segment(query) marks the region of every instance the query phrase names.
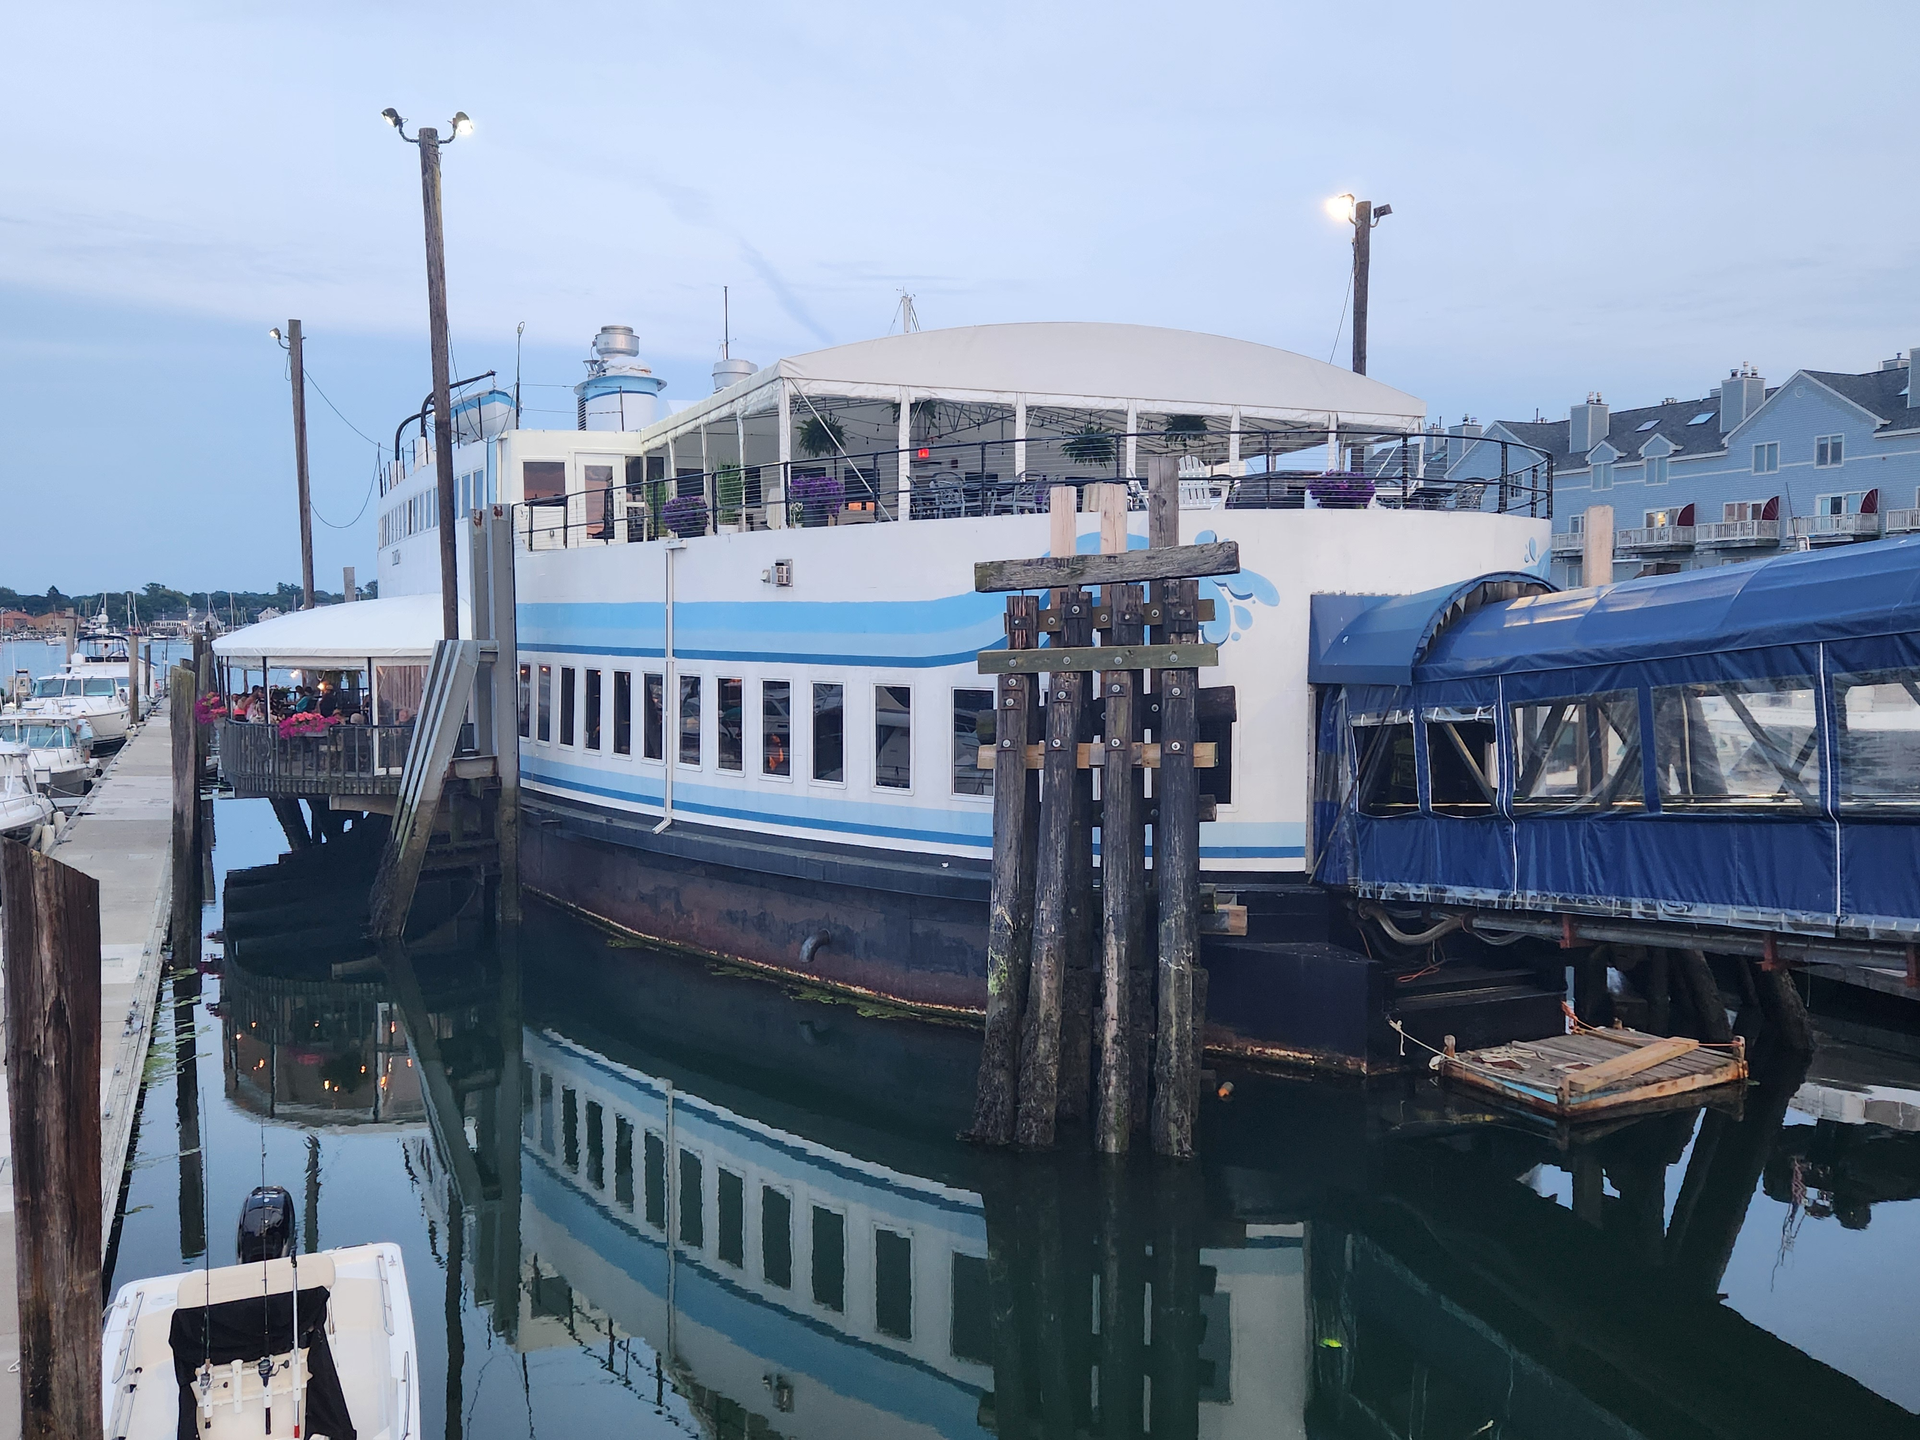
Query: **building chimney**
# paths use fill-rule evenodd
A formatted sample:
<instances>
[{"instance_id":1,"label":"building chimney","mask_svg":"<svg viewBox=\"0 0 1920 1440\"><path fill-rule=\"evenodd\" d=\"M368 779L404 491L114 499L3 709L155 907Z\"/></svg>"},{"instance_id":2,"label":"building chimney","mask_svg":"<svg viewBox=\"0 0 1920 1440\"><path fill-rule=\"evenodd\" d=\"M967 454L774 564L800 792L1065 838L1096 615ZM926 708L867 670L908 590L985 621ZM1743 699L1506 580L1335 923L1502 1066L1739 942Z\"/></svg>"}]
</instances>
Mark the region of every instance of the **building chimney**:
<instances>
[{"instance_id":1,"label":"building chimney","mask_svg":"<svg viewBox=\"0 0 1920 1440\"><path fill-rule=\"evenodd\" d=\"M1745 363L1730 372L1729 378L1720 385L1719 430L1722 435L1728 434L1756 411L1765 400L1766 381L1750 363Z\"/></svg>"},{"instance_id":2,"label":"building chimney","mask_svg":"<svg viewBox=\"0 0 1920 1440\"><path fill-rule=\"evenodd\" d=\"M1911 347L1907 353L1905 365L1908 377L1907 396L1907 405L1910 410L1920 410L1920 391L1916 390L1914 383L1913 358L1916 352L1920 347Z\"/></svg>"},{"instance_id":3,"label":"building chimney","mask_svg":"<svg viewBox=\"0 0 1920 1440\"><path fill-rule=\"evenodd\" d=\"M1459 423L1449 427L1446 454L1446 465L1449 472L1466 457L1471 448L1471 440L1484 434L1483 426L1468 415Z\"/></svg>"},{"instance_id":4,"label":"building chimney","mask_svg":"<svg viewBox=\"0 0 1920 1440\"><path fill-rule=\"evenodd\" d=\"M1570 413L1569 450L1575 456L1583 456L1607 437L1610 427L1610 410L1598 391L1590 393L1586 402L1572 407Z\"/></svg>"}]
</instances>

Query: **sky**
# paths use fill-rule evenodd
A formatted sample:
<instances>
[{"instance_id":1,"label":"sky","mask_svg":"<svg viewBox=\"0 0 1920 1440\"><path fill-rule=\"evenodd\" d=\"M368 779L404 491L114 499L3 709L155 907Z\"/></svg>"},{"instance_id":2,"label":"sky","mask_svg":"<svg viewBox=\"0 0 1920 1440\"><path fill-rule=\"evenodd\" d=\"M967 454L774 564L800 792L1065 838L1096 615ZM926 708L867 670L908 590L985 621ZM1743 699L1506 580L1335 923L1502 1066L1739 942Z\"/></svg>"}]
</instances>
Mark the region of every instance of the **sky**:
<instances>
[{"instance_id":1,"label":"sky","mask_svg":"<svg viewBox=\"0 0 1920 1440\"><path fill-rule=\"evenodd\" d=\"M729 285L734 353L758 362L885 333L904 289L925 327L1050 319L1132 322L1227 334L1345 363L1350 229L1322 207L1342 191L1394 207L1374 233L1369 370L1448 420L1558 416L1595 389L1620 406L1702 395L1733 366L1864 370L1920 341L1920 194L1910 182L1920 138L1905 4L1585 5L900 4L528 6L96 4L22 7L10 14L0 122L0 586L75 593L145 584L262 589L299 575L286 357L266 332L298 315L306 331L317 583L336 590L343 564L373 574L376 453L430 387L417 152L377 118L388 105L417 125L468 112L476 130L444 151L449 307L456 372L522 371L528 422L568 426L589 340L602 323L631 324L673 402L707 394Z\"/></svg>"}]
</instances>

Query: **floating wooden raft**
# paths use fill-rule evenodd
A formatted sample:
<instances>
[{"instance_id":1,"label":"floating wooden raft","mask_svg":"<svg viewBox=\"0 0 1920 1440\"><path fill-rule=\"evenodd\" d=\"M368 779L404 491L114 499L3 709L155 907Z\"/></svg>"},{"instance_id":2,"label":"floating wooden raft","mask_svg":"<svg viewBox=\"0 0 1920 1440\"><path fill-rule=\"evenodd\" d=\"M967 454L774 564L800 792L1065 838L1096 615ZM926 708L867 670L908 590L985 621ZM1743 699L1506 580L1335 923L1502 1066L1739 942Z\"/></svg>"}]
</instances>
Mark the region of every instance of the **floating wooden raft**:
<instances>
[{"instance_id":1,"label":"floating wooden raft","mask_svg":"<svg viewBox=\"0 0 1920 1440\"><path fill-rule=\"evenodd\" d=\"M1711 1047L1686 1037L1661 1037L1622 1027L1607 1029L1583 1028L1569 1034L1437 1056L1434 1063L1441 1075L1557 1118L1579 1118L1744 1081L1748 1072L1742 1041L1736 1039L1731 1047Z\"/></svg>"}]
</instances>

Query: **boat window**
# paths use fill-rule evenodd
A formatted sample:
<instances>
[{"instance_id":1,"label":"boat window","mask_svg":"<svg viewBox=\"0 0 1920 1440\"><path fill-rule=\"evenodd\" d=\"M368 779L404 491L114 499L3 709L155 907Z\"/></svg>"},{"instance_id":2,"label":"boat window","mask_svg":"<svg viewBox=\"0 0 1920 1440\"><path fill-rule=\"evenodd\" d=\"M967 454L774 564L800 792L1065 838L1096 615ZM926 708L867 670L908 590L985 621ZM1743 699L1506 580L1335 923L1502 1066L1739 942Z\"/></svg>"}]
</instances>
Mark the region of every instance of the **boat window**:
<instances>
[{"instance_id":1,"label":"boat window","mask_svg":"<svg viewBox=\"0 0 1920 1440\"><path fill-rule=\"evenodd\" d=\"M585 673L585 684L583 730L584 748L598 751L601 747L602 674L599 669L587 669Z\"/></svg>"},{"instance_id":2,"label":"boat window","mask_svg":"<svg viewBox=\"0 0 1920 1440\"><path fill-rule=\"evenodd\" d=\"M537 739L542 742L550 742L552 737L552 666L542 664L539 668L539 680L537 706Z\"/></svg>"},{"instance_id":3,"label":"boat window","mask_svg":"<svg viewBox=\"0 0 1920 1440\"><path fill-rule=\"evenodd\" d=\"M616 1202L627 1211L632 1211L635 1203L633 1164L633 1124L626 1117L615 1118L615 1140L614 1185Z\"/></svg>"},{"instance_id":4,"label":"boat window","mask_svg":"<svg viewBox=\"0 0 1920 1440\"><path fill-rule=\"evenodd\" d=\"M717 765L719 769L738 772L744 770L743 683L739 678L720 678L717 682Z\"/></svg>"},{"instance_id":5,"label":"boat window","mask_svg":"<svg viewBox=\"0 0 1920 1440\"><path fill-rule=\"evenodd\" d=\"M1835 705L1842 727L1836 741L1840 805L1845 809L1873 811L1920 806L1920 670L1886 670L1835 675L1833 682Z\"/></svg>"},{"instance_id":6,"label":"boat window","mask_svg":"<svg viewBox=\"0 0 1920 1440\"><path fill-rule=\"evenodd\" d=\"M875 785L888 788L907 789L911 784L911 688L907 686L882 686L875 686L875 725L876 742Z\"/></svg>"},{"instance_id":7,"label":"boat window","mask_svg":"<svg viewBox=\"0 0 1920 1440\"><path fill-rule=\"evenodd\" d=\"M792 1201L786 1193L771 1186L763 1186L761 1204L762 1276L769 1285L790 1290L792 1283Z\"/></svg>"},{"instance_id":8,"label":"boat window","mask_svg":"<svg viewBox=\"0 0 1920 1440\"><path fill-rule=\"evenodd\" d=\"M1517 705L1512 708L1515 753L1513 807L1518 812L1542 813L1636 809L1644 806L1637 692L1617 691L1584 697L1573 697Z\"/></svg>"},{"instance_id":9,"label":"boat window","mask_svg":"<svg viewBox=\"0 0 1920 1440\"><path fill-rule=\"evenodd\" d=\"M1818 811L1821 805L1817 688L1810 677L1660 686L1653 690L1657 786L1662 810L1753 810Z\"/></svg>"},{"instance_id":10,"label":"boat window","mask_svg":"<svg viewBox=\"0 0 1920 1440\"><path fill-rule=\"evenodd\" d=\"M562 1162L569 1171L578 1172L580 1162L578 1097L576 1091L569 1087L562 1090Z\"/></svg>"},{"instance_id":11,"label":"boat window","mask_svg":"<svg viewBox=\"0 0 1920 1440\"><path fill-rule=\"evenodd\" d=\"M953 793L957 795L992 795L993 769L983 769L977 764L980 746L992 743L991 718L995 712L993 691L986 689L956 689L953 693ZM986 729L982 729L982 715L987 716Z\"/></svg>"},{"instance_id":12,"label":"boat window","mask_svg":"<svg viewBox=\"0 0 1920 1440\"><path fill-rule=\"evenodd\" d=\"M62 696L65 684L62 676L41 677L33 683L32 698L49 698Z\"/></svg>"},{"instance_id":13,"label":"boat window","mask_svg":"<svg viewBox=\"0 0 1920 1440\"><path fill-rule=\"evenodd\" d=\"M527 664L520 664L519 669L518 732L521 738L530 738L531 730L531 666Z\"/></svg>"},{"instance_id":14,"label":"boat window","mask_svg":"<svg viewBox=\"0 0 1920 1440\"><path fill-rule=\"evenodd\" d=\"M813 687L813 776L814 780L844 782L844 687L837 683L816 683Z\"/></svg>"},{"instance_id":15,"label":"boat window","mask_svg":"<svg viewBox=\"0 0 1920 1440\"><path fill-rule=\"evenodd\" d=\"M586 1129L587 1178L590 1185L596 1189L605 1189L604 1158L603 1108L598 1102L588 1101L585 1108Z\"/></svg>"},{"instance_id":16,"label":"boat window","mask_svg":"<svg viewBox=\"0 0 1920 1440\"><path fill-rule=\"evenodd\" d=\"M1495 713L1492 707L1436 708L1424 712L1429 772L1429 798L1431 813L1470 818L1487 817L1497 813L1498 755Z\"/></svg>"},{"instance_id":17,"label":"boat window","mask_svg":"<svg viewBox=\"0 0 1920 1440\"><path fill-rule=\"evenodd\" d=\"M681 1243L697 1249L704 1247L704 1232L702 1162L699 1156L684 1147L679 1152L679 1196L678 1237Z\"/></svg>"},{"instance_id":18,"label":"boat window","mask_svg":"<svg viewBox=\"0 0 1920 1440\"><path fill-rule=\"evenodd\" d=\"M539 1112L540 1144L543 1151L551 1156L555 1149L554 1108L554 1090L552 1074L543 1071L540 1076L539 1095Z\"/></svg>"},{"instance_id":19,"label":"boat window","mask_svg":"<svg viewBox=\"0 0 1920 1440\"><path fill-rule=\"evenodd\" d=\"M664 754L664 680L662 675L655 673L644 674L643 717L643 758L660 761Z\"/></svg>"},{"instance_id":20,"label":"boat window","mask_svg":"<svg viewBox=\"0 0 1920 1440\"><path fill-rule=\"evenodd\" d=\"M687 766L698 766L701 762L701 718L702 676L680 676L679 683L679 734L678 757L681 764Z\"/></svg>"},{"instance_id":21,"label":"boat window","mask_svg":"<svg viewBox=\"0 0 1920 1440\"><path fill-rule=\"evenodd\" d=\"M905 1340L913 1338L912 1243L910 1237L884 1228L874 1231L874 1271L876 1327L883 1334Z\"/></svg>"},{"instance_id":22,"label":"boat window","mask_svg":"<svg viewBox=\"0 0 1920 1440\"><path fill-rule=\"evenodd\" d=\"M744 1182L741 1176L720 1166L717 1170L717 1256L720 1261L738 1268L744 1268Z\"/></svg>"},{"instance_id":23,"label":"boat window","mask_svg":"<svg viewBox=\"0 0 1920 1440\"><path fill-rule=\"evenodd\" d=\"M565 462L543 461L525 461L522 468L522 491L524 500L548 499L562 496L566 493Z\"/></svg>"},{"instance_id":24,"label":"boat window","mask_svg":"<svg viewBox=\"0 0 1920 1440\"><path fill-rule=\"evenodd\" d=\"M791 774L791 720L790 681L762 681L762 730L763 774L785 777Z\"/></svg>"},{"instance_id":25,"label":"boat window","mask_svg":"<svg viewBox=\"0 0 1920 1440\"><path fill-rule=\"evenodd\" d=\"M631 672L615 671L613 677L613 723L612 747L615 754L631 755Z\"/></svg>"},{"instance_id":26,"label":"boat window","mask_svg":"<svg viewBox=\"0 0 1920 1440\"><path fill-rule=\"evenodd\" d=\"M992 1364L992 1309L986 1259L957 1253L952 1254L949 1348L953 1357L983 1364Z\"/></svg>"},{"instance_id":27,"label":"boat window","mask_svg":"<svg viewBox=\"0 0 1920 1440\"><path fill-rule=\"evenodd\" d=\"M812 1209L812 1260L811 1273L813 1298L816 1303L837 1312L845 1312L845 1216L816 1205Z\"/></svg>"},{"instance_id":28,"label":"boat window","mask_svg":"<svg viewBox=\"0 0 1920 1440\"><path fill-rule=\"evenodd\" d=\"M113 678L87 677L84 683L86 696L112 698L116 693L116 682Z\"/></svg>"},{"instance_id":29,"label":"boat window","mask_svg":"<svg viewBox=\"0 0 1920 1440\"><path fill-rule=\"evenodd\" d=\"M571 746L575 743L576 700L576 670L572 667L560 667L560 745Z\"/></svg>"},{"instance_id":30,"label":"boat window","mask_svg":"<svg viewBox=\"0 0 1920 1440\"><path fill-rule=\"evenodd\" d=\"M664 1142L659 1134L649 1131L644 1135L643 1148L645 1221L650 1225L663 1231L666 1227L666 1186Z\"/></svg>"},{"instance_id":31,"label":"boat window","mask_svg":"<svg viewBox=\"0 0 1920 1440\"><path fill-rule=\"evenodd\" d=\"M1358 763L1357 809L1363 814L1384 818L1416 813L1418 809L1417 777L1411 712L1395 711L1382 716L1360 716L1352 724L1354 750Z\"/></svg>"}]
</instances>

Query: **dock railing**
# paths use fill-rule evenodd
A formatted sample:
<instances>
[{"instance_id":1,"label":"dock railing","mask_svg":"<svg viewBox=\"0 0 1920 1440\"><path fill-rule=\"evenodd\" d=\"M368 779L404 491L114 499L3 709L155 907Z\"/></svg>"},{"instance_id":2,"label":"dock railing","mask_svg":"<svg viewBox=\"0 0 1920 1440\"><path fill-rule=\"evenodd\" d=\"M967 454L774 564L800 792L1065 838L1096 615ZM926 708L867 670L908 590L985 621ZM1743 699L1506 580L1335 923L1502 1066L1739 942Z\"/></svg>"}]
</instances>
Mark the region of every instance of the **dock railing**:
<instances>
[{"instance_id":1,"label":"dock railing","mask_svg":"<svg viewBox=\"0 0 1920 1440\"><path fill-rule=\"evenodd\" d=\"M1551 517L1552 458L1517 442L1474 439L1472 476L1447 478L1445 436L1378 430L1118 432L1091 428L1062 436L926 444L906 449L850 450L768 464L712 463L670 477L638 456L622 480L521 502L515 517L516 542L525 550L563 549L760 529L1039 514L1051 487L1114 483L1127 486L1130 509L1146 508L1146 462L1157 455L1177 457L1185 508L1270 509L1367 508L1467 511Z\"/></svg>"},{"instance_id":2,"label":"dock railing","mask_svg":"<svg viewBox=\"0 0 1920 1440\"><path fill-rule=\"evenodd\" d=\"M238 796L275 798L327 794L350 795L397 795L414 728L414 723L374 725L339 724L318 735L281 737L275 724L224 720L219 727L220 775Z\"/></svg>"}]
</instances>

